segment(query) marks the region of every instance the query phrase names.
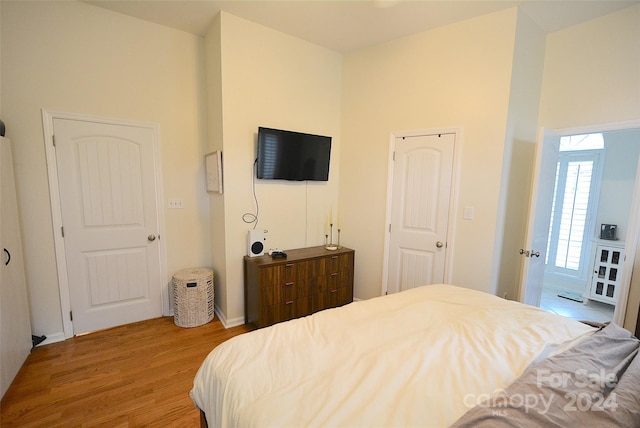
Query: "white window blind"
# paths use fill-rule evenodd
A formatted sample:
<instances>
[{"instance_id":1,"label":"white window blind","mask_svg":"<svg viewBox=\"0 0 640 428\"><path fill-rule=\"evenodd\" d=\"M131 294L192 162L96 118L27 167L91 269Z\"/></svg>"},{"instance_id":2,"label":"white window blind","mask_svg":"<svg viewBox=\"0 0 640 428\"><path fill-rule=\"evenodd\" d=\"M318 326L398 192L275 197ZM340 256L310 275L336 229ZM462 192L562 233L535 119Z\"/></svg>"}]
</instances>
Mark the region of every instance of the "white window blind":
<instances>
[{"instance_id":1,"label":"white window blind","mask_svg":"<svg viewBox=\"0 0 640 428\"><path fill-rule=\"evenodd\" d=\"M559 219L558 239L555 262L555 266L578 271L580 267L582 248L588 211L590 190L594 161L573 161L566 164L566 178L562 208Z\"/></svg>"},{"instance_id":2,"label":"white window blind","mask_svg":"<svg viewBox=\"0 0 640 428\"><path fill-rule=\"evenodd\" d=\"M596 173L600 155L605 145L601 134L589 134L562 138L556 175L556 180L553 197L550 231L547 248L547 271L552 274L558 274L578 280L586 278L590 248L589 236L593 228L591 210L594 205L594 191L599 185L599 177Z\"/></svg>"}]
</instances>

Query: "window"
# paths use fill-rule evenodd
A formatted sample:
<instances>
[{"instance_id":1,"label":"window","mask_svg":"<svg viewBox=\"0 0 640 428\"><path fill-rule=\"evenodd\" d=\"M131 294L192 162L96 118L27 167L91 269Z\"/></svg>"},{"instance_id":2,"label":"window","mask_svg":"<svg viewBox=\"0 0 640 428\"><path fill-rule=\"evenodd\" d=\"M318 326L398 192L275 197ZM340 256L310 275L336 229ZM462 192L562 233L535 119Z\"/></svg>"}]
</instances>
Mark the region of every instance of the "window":
<instances>
[{"instance_id":1,"label":"window","mask_svg":"<svg viewBox=\"0 0 640 428\"><path fill-rule=\"evenodd\" d=\"M600 177L598 173L600 156L604 149L604 140L601 133L561 137L552 208L550 229L547 252L547 271L552 274L561 275L567 279L583 280L587 277L588 257L590 250L589 232L593 231L593 218L591 213L595 203L596 190L599 186Z\"/></svg>"},{"instance_id":2,"label":"window","mask_svg":"<svg viewBox=\"0 0 640 428\"><path fill-rule=\"evenodd\" d=\"M594 150L604 150L604 139L602 133L596 133L594 134L589 134L566 136L560 138L560 152Z\"/></svg>"}]
</instances>

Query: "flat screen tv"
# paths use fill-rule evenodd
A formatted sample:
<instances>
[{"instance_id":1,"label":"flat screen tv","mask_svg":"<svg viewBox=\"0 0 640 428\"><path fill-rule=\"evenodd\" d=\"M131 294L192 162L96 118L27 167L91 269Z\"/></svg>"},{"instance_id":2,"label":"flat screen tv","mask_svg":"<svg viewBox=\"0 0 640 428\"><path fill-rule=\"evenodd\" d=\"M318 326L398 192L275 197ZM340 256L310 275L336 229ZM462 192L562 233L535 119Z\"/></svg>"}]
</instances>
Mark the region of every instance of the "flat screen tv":
<instances>
[{"instance_id":1,"label":"flat screen tv","mask_svg":"<svg viewBox=\"0 0 640 428\"><path fill-rule=\"evenodd\" d=\"M276 179L300 181L306 180L315 181L328 181L331 146L332 137L315 135L290 131L259 127L258 134L257 179Z\"/></svg>"}]
</instances>

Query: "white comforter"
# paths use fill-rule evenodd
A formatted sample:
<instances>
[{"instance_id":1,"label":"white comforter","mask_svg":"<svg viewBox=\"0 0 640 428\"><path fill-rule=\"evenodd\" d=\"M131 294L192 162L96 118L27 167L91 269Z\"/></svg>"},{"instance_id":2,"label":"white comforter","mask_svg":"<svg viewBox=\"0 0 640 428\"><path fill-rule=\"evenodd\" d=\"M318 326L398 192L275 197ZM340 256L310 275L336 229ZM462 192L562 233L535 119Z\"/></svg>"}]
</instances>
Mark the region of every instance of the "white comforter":
<instances>
[{"instance_id":1,"label":"white comforter","mask_svg":"<svg viewBox=\"0 0 640 428\"><path fill-rule=\"evenodd\" d=\"M412 426L447 427L489 394L508 386L535 360L568 347L577 340L593 331L591 327L538 309L476 291L448 285L430 285L395 294L354 303L238 336L220 345L211 352L197 373L191 395L198 408L204 410L210 427L312 427L408 427Z\"/></svg>"}]
</instances>

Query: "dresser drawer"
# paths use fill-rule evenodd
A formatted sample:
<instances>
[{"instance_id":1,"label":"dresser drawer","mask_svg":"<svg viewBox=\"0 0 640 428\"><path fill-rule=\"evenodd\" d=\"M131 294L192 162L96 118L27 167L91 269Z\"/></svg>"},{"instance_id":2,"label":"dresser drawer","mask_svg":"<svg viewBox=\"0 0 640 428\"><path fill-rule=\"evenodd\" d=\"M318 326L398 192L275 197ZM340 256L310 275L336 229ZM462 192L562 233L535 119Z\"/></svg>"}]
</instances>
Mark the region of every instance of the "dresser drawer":
<instances>
[{"instance_id":1,"label":"dresser drawer","mask_svg":"<svg viewBox=\"0 0 640 428\"><path fill-rule=\"evenodd\" d=\"M342 272L353 269L353 253L348 253L350 254L335 255L328 257L327 269L326 274L333 274L338 272Z\"/></svg>"},{"instance_id":2,"label":"dresser drawer","mask_svg":"<svg viewBox=\"0 0 640 428\"><path fill-rule=\"evenodd\" d=\"M280 302L295 300L302 298L309 297L308 279L300 279L298 280L290 281L283 284L279 286L281 291L281 296Z\"/></svg>"},{"instance_id":3,"label":"dresser drawer","mask_svg":"<svg viewBox=\"0 0 640 428\"><path fill-rule=\"evenodd\" d=\"M281 283L262 287L259 290L261 304L269 305L294 300L310 296L307 279L299 280Z\"/></svg>"},{"instance_id":4,"label":"dresser drawer","mask_svg":"<svg viewBox=\"0 0 640 428\"><path fill-rule=\"evenodd\" d=\"M353 287L341 287L335 289L316 293L313 297L312 302L312 307L314 312L330 308L341 306L353 302Z\"/></svg>"},{"instance_id":5,"label":"dresser drawer","mask_svg":"<svg viewBox=\"0 0 640 428\"><path fill-rule=\"evenodd\" d=\"M284 321L306 316L312 313L312 302L310 297L283 302L268 306L266 310L265 319L265 325L269 325Z\"/></svg>"}]
</instances>

